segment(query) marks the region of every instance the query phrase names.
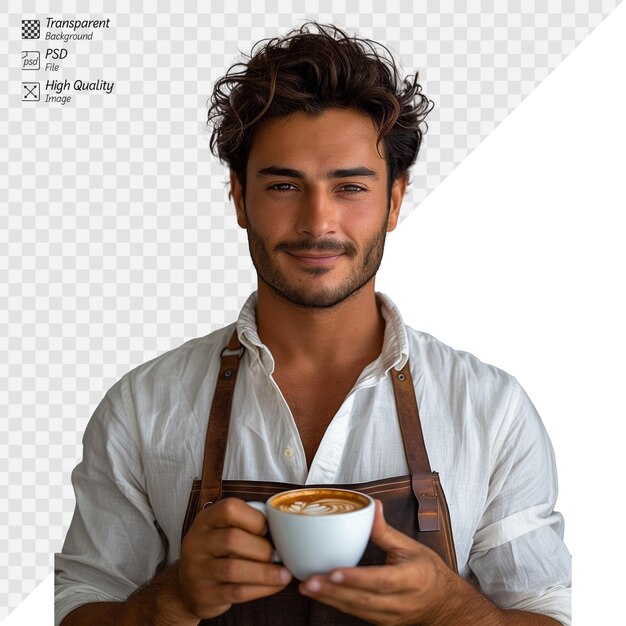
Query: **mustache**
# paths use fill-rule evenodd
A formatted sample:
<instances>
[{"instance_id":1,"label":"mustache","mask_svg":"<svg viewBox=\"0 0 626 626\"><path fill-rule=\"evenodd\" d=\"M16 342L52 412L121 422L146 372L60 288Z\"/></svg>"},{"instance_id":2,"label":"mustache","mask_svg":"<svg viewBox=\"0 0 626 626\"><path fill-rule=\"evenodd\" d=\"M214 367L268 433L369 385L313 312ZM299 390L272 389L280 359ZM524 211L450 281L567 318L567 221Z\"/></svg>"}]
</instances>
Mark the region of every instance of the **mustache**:
<instances>
[{"instance_id":1,"label":"mustache","mask_svg":"<svg viewBox=\"0 0 626 626\"><path fill-rule=\"evenodd\" d=\"M315 251L330 251L348 255L353 256L357 254L356 246L351 242L342 242L326 238L319 239L310 239L298 241L289 241L279 243L275 248L276 251L292 252Z\"/></svg>"}]
</instances>

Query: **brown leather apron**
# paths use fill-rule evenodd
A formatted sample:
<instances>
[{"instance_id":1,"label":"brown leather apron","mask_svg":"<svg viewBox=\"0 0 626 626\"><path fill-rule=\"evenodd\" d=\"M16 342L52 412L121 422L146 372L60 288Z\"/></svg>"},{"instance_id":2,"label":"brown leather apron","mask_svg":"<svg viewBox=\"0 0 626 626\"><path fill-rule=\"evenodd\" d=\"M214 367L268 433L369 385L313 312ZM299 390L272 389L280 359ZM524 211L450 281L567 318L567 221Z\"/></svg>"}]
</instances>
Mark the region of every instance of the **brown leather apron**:
<instances>
[{"instance_id":1,"label":"brown leather apron","mask_svg":"<svg viewBox=\"0 0 626 626\"><path fill-rule=\"evenodd\" d=\"M357 484L333 485L337 487L361 491L383 502L386 520L390 525L436 551L452 570L457 571L456 557L448 508L438 474L431 470L424 442L408 360L401 371L391 370L396 404L410 475ZM247 501L258 500L264 501L273 494L303 486L289 483L221 480L227 441L232 400L239 362L244 350L235 333L221 355L221 365L210 413L206 437L202 479L194 481L183 525L182 538L186 534L198 512L223 498L236 497ZM293 580L286 588L274 595L245 603L235 604L225 613L215 618L200 621L202 625L237 626L275 626L279 624L321 626L354 626L367 623L298 593L298 581ZM384 564L386 560L385 552L370 542L358 566Z\"/></svg>"}]
</instances>

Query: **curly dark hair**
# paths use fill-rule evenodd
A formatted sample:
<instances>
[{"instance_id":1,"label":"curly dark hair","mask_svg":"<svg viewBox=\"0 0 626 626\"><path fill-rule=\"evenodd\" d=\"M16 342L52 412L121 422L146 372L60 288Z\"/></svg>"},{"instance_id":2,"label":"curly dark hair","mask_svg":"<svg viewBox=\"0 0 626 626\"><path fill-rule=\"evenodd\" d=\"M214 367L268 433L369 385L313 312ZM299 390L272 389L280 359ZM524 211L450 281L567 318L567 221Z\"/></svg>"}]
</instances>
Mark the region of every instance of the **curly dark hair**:
<instances>
[{"instance_id":1,"label":"curly dark hair","mask_svg":"<svg viewBox=\"0 0 626 626\"><path fill-rule=\"evenodd\" d=\"M371 40L350 36L336 26L308 22L284 36L261 41L254 46L246 62L235 63L215 85L210 101L208 120L213 126L210 142L211 151L234 172L245 190L247 161L256 130L266 121L300 111L315 115L331 107L356 109L368 114L378 129L377 149L383 140L389 178L389 189L398 176L408 171L415 161L427 125L424 121L434 105L421 91L417 73L402 79L392 55L386 47Z\"/></svg>"}]
</instances>

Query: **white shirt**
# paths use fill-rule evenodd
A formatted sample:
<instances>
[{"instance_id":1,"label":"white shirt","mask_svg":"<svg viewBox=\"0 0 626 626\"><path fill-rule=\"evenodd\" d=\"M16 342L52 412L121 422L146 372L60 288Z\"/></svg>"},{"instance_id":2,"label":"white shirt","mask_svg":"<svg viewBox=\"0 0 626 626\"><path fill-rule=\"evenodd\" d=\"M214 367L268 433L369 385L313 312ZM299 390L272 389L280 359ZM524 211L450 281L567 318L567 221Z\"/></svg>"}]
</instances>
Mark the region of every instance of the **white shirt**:
<instances>
[{"instance_id":1,"label":"white shirt","mask_svg":"<svg viewBox=\"0 0 626 626\"><path fill-rule=\"evenodd\" d=\"M557 495L557 475L551 444L535 408L514 378L467 353L455 351L434 338L405 326L396 307L385 295L377 294L386 324L382 353L363 371L330 424L309 469L294 418L272 375L275 360L258 337L255 320L256 293L244 305L236 324L244 352L235 389L223 479L297 483L358 483L409 474L388 371L402 368L409 356L425 441L433 470L439 472L450 511L460 575L477 577L483 593L501 607L544 613L569 626L571 571L570 556L562 540L563 520L553 509ZM193 478L201 476L207 420L219 369L220 353L234 331L235 324L193 340L131 371L110 389L94 413L85 432L83 460L72 473L77 507L61 554L56 555L56 624L81 603L123 600L154 575L159 565L179 559L181 529Z\"/></svg>"}]
</instances>

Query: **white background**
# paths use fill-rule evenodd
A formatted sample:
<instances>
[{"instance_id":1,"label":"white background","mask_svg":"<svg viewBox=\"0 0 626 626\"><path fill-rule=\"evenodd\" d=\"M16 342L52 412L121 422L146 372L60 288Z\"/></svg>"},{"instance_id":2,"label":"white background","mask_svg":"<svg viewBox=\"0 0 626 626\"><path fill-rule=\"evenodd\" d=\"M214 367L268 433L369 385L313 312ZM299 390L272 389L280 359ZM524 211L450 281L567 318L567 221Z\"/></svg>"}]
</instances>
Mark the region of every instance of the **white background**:
<instances>
[{"instance_id":1,"label":"white background","mask_svg":"<svg viewBox=\"0 0 626 626\"><path fill-rule=\"evenodd\" d=\"M626 7L620 6L449 176L391 237L377 287L393 295L408 324L432 334L455 348L469 351L515 375L535 402L553 441L560 475L559 509L565 516L567 545L573 556L575 624L582 625L625 623L621 603L624 594L623 549L625 450L623 433L626 414L626 287L626 198L624 183L626 176L626 93L623 64L626 57Z\"/></svg>"}]
</instances>

